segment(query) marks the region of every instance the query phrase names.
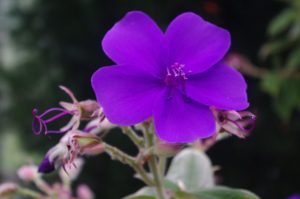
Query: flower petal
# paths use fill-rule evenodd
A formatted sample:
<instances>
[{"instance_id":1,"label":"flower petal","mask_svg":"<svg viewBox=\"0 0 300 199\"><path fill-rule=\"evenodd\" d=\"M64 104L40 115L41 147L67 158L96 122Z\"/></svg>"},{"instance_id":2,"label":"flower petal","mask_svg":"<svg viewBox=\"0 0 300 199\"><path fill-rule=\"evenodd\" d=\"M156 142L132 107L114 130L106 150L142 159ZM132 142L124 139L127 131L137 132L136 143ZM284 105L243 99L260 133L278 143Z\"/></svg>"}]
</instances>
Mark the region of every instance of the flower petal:
<instances>
[{"instance_id":1,"label":"flower petal","mask_svg":"<svg viewBox=\"0 0 300 199\"><path fill-rule=\"evenodd\" d=\"M162 90L163 83L148 74L141 71L134 70L129 66L112 66L101 68L93 74L92 81L92 85L99 103L103 108L103 112L110 122L119 125L131 125L136 124L145 120L151 116L153 104L156 98Z\"/></svg>"},{"instance_id":2,"label":"flower petal","mask_svg":"<svg viewBox=\"0 0 300 199\"><path fill-rule=\"evenodd\" d=\"M155 23L149 16L142 12L137 11L133 11L126 14L124 18L123 18L110 29L105 36L102 42L102 46L107 56L111 58L113 61L119 65L128 64L139 68L149 72L154 75L161 77L163 73L161 65L164 63L165 59L163 47L164 45L163 33Z\"/></svg>"},{"instance_id":3,"label":"flower petal","mask_svg":"<svg viewBox=\"0 0 300 199\"><path fill-rule=\"evenodd\" d=\"M169 26L166 32L166 38L168 42L170 54L170 59L168 64L172 64L175 62L185 65L185 71L194 74L204 71L220 61L228 50L230 46L230 35L228 31L203 20L200 16L190 12L187 13L184 13L173 20Z\"/></svg>"},{"instance_id":4,"label":"flower petal","mask_svg":"<svg viewBox=\"0 0 300 199\"><path fill-rule=\"evenodd\" d=\"M247 95L246 91L247 87L246 83L243 77L239 72L232 68L222 63L218 63L206 71L202 73L190 76L186 83L186 92L188 96L197 101L201 103L205 104L209 106L214 106L219 109L230 110L241 110L246 109L249 105L247 99Z\"/></svg>"},{"instance_id":5,"label":"flower petal","mask_svg":"<svg viewBox=\"0 0 300 199\"><path fill-rule=\"evenodd\" d=\"M159 138L167 142L182 143L191 142L197 139L201 138L205 138L211 136L216 130L214 117L212 113L207 106L202 105L183 95L179 93L179 91L175 89L167 91L161 99L157 100L154 110L154 123L156 132Z\"/></svg>"}]
</instances>

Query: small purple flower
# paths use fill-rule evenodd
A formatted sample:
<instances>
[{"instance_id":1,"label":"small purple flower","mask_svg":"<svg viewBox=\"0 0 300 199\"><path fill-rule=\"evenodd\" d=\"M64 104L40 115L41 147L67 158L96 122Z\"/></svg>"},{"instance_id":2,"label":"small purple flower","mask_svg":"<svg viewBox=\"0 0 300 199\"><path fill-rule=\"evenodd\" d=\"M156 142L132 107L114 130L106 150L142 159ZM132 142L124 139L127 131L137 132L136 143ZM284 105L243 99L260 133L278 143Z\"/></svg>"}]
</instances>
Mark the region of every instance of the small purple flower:
<instances>
[{"instance_id":1,"label":"small purple flower","mask_svg":"<svg viewBox=\"0 0 300 199\"><path fill-rule=\"evenodd\" d=\"M134 125L153 117L155 130L160 139L169 142L190 142L200 138L211 137L216 130L216 123L210 107L215 107L221 110L242 110L248 107L245 81L240 73L221 62L230 46L230 36L229 32L204 20L199 16L193 13L183 13L172 21L164 34L151 18L142 12L134 11L129 13L109 30L101 43L104 51L117 65L101 68L95 72L92 78L92 85L99 103L103 108L104 115L113 123L120 125Z\"/></svg>"}]
</instances>

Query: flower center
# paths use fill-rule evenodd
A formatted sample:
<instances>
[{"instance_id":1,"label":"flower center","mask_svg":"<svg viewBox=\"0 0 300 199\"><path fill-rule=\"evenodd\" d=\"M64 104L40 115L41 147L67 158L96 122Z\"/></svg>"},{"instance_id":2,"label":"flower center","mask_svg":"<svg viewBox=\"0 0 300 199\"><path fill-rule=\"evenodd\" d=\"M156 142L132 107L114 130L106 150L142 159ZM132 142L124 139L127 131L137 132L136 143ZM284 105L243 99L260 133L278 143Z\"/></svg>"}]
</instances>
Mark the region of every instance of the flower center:
<instances>
[{"instance_id":1,"label":"flower center","mask_svg":"<svg viewBox=\"0 0 300 199\"><path fill-rule=\"evenodd\" d=\"M180 86L184 87L185 83L185 79L186 81L188 79L184 70L185 65L184 64L180 64L176 62L175 63L171 65L171 66L167 68L167 73L165 79L165 84L168 86L173 86L171 87L177 86L175 87Z\"/></svg>"}]
</instances>

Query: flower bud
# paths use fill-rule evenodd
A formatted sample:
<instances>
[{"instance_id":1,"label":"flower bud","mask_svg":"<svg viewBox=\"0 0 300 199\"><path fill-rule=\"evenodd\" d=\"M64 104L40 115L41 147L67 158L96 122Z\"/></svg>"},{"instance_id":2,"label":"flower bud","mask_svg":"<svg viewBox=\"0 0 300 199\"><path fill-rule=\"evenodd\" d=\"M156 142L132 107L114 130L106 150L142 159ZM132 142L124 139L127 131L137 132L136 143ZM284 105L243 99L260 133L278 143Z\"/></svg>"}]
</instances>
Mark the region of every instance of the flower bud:
<instances>
[{"instance_id":1,"label":"flower bud","mask_svg":"<svg viewBox=\"0 0 300 199\"><path fill-rule=\"evenodd\" d=\"M154 153L160 156L170 157L175 155L177 153L183 148L183 144L180 144L168 143L158 140L155 145L154 149Z\"/></svg>"},{"instance_id":2,"label":"flower bud","mask_svg":"<svg viewBox=\"0 0 300 199\"><path fill-rule=\"evenodd\" d=\"M0 198L5 197L11 197L15 194L17 193L19 188L17 184L8 182L6 183L0 184Z\"/></svg>"},{"instance_id":3,"label":"flower bud","mask_svg":"<svg viewBox=\"0 0 300 199\"><path fill-rule=\"evenodd\" d=\"M74 150L78 150L77 152L81 154L85 154L90 155L102 153L104 150L104 145L103 145L101 140L98 136L91 134L78 132L71 136L70 141L71 151L73 147Z\"/></svg>"},{"instance_id":4,"label":"flower bud","mask_svg":"<svg viewBox=\"0 0 300 199\"><path fill-rule=\"evenodd\" d=\"M81 111L81 119L92 119L97 117L100 112L100 107L98 103L96 101L92 100L87 100L83 101L80 101L78 105Z\"/></svg>"},{"instance_id":5,"label":"flower bud","mask_svg":"<svg viewBox=\"0 0 300 199\"><path fill-rule=\"evenodd\" d=\"M68 149L66 144L62 142L60 142L48 151L46 155L40 164L38 168L38 172L43 173L49 173L53 171L57 168L63 165L65 161L68 157Z\"/></svg>"},{"instance_id":6,"label":"flower bud","mask_svg":"<svg viewBox=\"0 0 300 199\"><path fill-rule=\"evenodd\" d=\"M90 188L86 185L84 184L82 184L78 186L77 191L77 197L80 199L93 199L94 197L94 195Z\"/></svg>"},{"instance_id":7,"label":"flower bud","mask_svg":"<svg viewBox=\"0 0 300 199\"><path fill-rule=\"evenodd\" d=\"M221 132L223 130L240 138L244 138L249 135L250 132L254 129L256 121L256 116L250 112L246 111L244 111L238 112L233 110L227 111L218 110L214 108L211 108L212 111L216 119L217 127L217 132Z\"/></svg>"},{"instance_id":8,"label":"flower bud","mask_svg":"<svg viewBox=\"0 0 300 199\"><path fill-rule=\"evenodd\" d=\"M19 178L26 182L31 182L38 178L39 176L38 172L36 171L38 170L36 166L30 165L25 165L18 169L17 173Z\"/></svg>"}]
</instances>

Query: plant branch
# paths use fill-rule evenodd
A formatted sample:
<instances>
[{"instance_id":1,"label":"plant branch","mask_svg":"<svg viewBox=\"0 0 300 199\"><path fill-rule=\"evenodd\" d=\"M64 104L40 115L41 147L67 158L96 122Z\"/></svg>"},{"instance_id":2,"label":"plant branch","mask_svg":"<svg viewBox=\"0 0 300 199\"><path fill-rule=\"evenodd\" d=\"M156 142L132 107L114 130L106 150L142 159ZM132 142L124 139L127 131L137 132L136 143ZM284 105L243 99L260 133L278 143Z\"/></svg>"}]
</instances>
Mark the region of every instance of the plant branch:
<instances>
[{"instance_id":1,"label":"plant branch","mask_svg":"<svg viewBox=\"0 0 300 199\"><path fill-rule=\"evenodd\" d=\"M122 130L124 134L128 136L139 149L144 147L144 141L141 137L137 135L135 131L130 127L122 127Z\"/></svg>"},{"instance_id":2,"label":"plant branch","mask_svg":"<svg viewBox=\"0 0 300 199\"><path fill-rule=\"evenodd\" d=\"M130 166L140 175L142 180L148 185L151 186L154 184L152 180L153 179L150 179L145 170L141 164L141 163L137 161L137 159L125 153L117 148L106 143L102 143L104 144L105 151L113 160L117 160L124 164L126 164Z\"/></svg>"},{"instance_id":3,"label":"plant branch","mask_svg":"<svg viewBox=\"0 0 300 199\"><path fill-rule=\"evenodd\" d=\"M158 167L157 161L154 155L151 155L148 161L148 163L150 170L153 175L154 183L155 181L155 186L158 198L159 199L166 199L165 193L163 189L163 185L162 178L160 171ZM151 127L151 125L150 125L144 129L145 144L145 148L147 149L151 148L154 144L154 139L153 134L154 136L153 130L149 130Z\"/></svg>"}]
</instances>

